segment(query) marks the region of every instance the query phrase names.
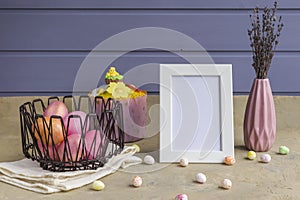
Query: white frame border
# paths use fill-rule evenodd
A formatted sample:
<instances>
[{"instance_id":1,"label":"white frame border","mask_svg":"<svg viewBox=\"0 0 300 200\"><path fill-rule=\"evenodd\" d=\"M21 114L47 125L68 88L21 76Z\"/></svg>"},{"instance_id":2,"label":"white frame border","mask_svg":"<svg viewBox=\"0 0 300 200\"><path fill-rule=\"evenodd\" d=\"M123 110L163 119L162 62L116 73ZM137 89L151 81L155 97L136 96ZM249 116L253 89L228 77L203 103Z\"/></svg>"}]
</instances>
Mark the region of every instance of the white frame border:
<instances>
[{"instance_id":1,"label":"white frame border","mask_svg":"<svg viewBox=\"0 0 300 200\"><path fill-rule=\"evenodd\" d=\"M233 120L233 109L232 76L232 64L160 64L160 103L161 107L165 112L167 116L165 116L165 121L162 120L163 118L162 112L160 112L160 162L167 162L165 163L178 162L183 157L187 158L192 163L221 163L224 161L224 157L229 155L234 157L234 143ZM173 75L179 75L186 76L190 75L195 76L220 76L220 101L221 131L222 150L220 151L204 152L202 153L207 154L204 158L199 159L201 152L188 151L182 152L177 151L175 152L171 150L171 142L172 137L171 133L172 127L172 104L171 106L172 98L171 92L172 84L171 80Z\"/></svg>"}]
</instances>

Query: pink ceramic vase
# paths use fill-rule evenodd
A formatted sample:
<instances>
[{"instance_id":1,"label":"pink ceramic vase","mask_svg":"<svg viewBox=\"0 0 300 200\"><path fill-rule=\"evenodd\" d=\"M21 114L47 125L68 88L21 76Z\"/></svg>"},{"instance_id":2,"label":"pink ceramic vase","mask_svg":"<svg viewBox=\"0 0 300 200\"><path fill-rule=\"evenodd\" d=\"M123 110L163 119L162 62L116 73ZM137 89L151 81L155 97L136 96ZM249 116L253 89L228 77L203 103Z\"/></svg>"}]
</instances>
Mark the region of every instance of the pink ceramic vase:
<instances>
[{"instance_id":1,"label":"pink ceramic vase","mask_svg":"<svg viewBox=\"0 0 300 200\"><path fill-rule=\"evenodd\" d=\"M245 112L244 123L244 143L248 149L260 152L264 152L269 150L272 146L275 140L276 128L276 116L274 102L272 92L270 85L269 79L255 79L252 86L249 96Z\"/></svg>"}]
</instances>

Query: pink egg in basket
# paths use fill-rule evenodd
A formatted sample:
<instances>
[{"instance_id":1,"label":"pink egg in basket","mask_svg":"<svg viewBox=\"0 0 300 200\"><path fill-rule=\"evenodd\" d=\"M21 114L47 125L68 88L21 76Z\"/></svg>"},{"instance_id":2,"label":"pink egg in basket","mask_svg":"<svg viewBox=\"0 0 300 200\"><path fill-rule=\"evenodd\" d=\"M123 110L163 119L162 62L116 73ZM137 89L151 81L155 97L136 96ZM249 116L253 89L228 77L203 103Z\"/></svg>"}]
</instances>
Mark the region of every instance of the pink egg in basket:
<instances>
[{"instance_id":1,"label":"pink egg in basket","mask_svg":"<svg viewBox=\"0 0 300 200\"><path fill-rule=\"evenodd\" d=\"M69 162L71 161L76 162L74 161L79 161L82 155L82 146L81 135L79 134L72 134L67 137L67 142L66 144L64 140L58 147L58 154L60 158L60 161Z\"/></svg>"},{"instance_id":2,"label":"pink egg in basket","mask_svg":"<svg viewBox=\"0 0 300 200\"><path fill-rule=\"evenodd\" d=\"M86 131L85 139L86 151L86 155L88 158L89 159L94 159L97 157L101 156L103 152L104 146L105 145L107 144L107 137L99 130L91 130L87 132Z\"/></svg>"},{"instance_id":3,"label":"pink egg in basket","mask_svg":"<svg viewBox=\"0 0 300 200\"><path fill-rule=\"evenodd\" d=\"M67 107L63 102L59 101L53 101L53 102L49 104L44 112L43 116L44 115L46 117L51 117L53 115L61 116L63 119L67 114L68 116L68 109Z\"/></svg>"},{"instance_id":4,"label":"pink egg in basket","mask_svg":"<svg viewBox=\"0 0 300 200\"><path fill-rule=\"evenodd\" d=\"M64 125L66 130L68 130L68 135L77 134L82 134L82 128L84 128L84 125L86 117L86 113L85 113L82 111L72 111L74 112L70 112L66 117L65 115L64 121ZM87 129L89 126L89 120L87 119L86 124Z\"/></svg>"},{"instance_id":5,"label":"pink egg in basket","mask_svg":"<svg viewBox=\"0 0 300 200\"><path fill-rule=\"evenodd\" d=\"M58 144L54 146L49 144L48 145L45 143L41 144L43 143L39 140L37 140L38 147L41 152L42 156L46 156L45 157L49 156L49 158L53 160L57 160L58 158L58 156L57 151L58 147L61 143Z\"/></svg>"}]
</instances>

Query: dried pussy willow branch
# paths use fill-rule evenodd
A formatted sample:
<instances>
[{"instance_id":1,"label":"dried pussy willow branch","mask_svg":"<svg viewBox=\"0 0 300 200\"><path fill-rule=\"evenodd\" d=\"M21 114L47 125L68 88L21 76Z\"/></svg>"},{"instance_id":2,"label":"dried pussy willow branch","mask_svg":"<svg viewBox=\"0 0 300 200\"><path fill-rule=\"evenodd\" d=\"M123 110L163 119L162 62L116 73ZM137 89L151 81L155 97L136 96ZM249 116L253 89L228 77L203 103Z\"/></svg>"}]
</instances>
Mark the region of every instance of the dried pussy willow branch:
<instances>
[{"instance_id":1,"label":"dried pussy willow branch","mask_svg":"<svg viewBox=\"0 0 300 200\"><path fill-rule=\"evenodd\" d=\"M248 34L250 41L250 47L252 48L253 56L253 62L252 66L253 66L256 72L256 78L261 79L267 78L268 71L270 67L276 48L279 43L279 39L283 26L282 19L281 15L278 20L276 16L277 6L277 2L274 3L274 8L271 9L267 7L264 8L261 16L259 13L259 9L257 6L254 10L253 15L250 15L252 29L248 29Z\"/></svg>"}]
</instances>

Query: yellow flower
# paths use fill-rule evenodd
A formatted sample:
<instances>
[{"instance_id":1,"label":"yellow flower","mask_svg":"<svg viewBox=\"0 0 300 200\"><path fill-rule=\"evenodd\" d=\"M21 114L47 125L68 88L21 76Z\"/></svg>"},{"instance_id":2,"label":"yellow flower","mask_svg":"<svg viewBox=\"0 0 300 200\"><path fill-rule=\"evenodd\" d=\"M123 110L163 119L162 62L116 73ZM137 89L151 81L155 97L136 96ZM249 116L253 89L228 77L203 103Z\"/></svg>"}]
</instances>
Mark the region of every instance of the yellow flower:
<instances>
[{"instance_id":1,"label":"yellow flower","mask_svg":"<svg viewBox=\"0 0 300 200\"><path fill-rule=\"evenodd\" d=\"M107 87L107 92L108 92L112 94L115 88L117 83L115 82L110 82L108 88Z\"/></svg>"},{"instance_id":2,"label":"yellow flower","mask_svg":"<svg viewBox=\"0 0 300 200\"><path fill-rule=\"evenodd\" d=\"M107 87L107 92L111 93L112 97L117 99L122 98L128 98L132 91L131 89L126 86L123 82L110 82L108 89Z\"/></svg>"},{"instance_id":3,"label":"yellow flower","mask_svg":"<svg viewBox=\"0 0 300 200\"><path fill-rule=\"evenodd\" d=\"M99 96L105 92L105 88L101 87L100 87L97 92L98 97Z\"/></svg>"},{"instance_id":4,"label":"yellow flower","mask_svg":"<svg viewBox=\"0 0 300 200\"><path fill-rule=\"evenodd\" d=\"M94 89L91 91L90 91L88 95L91 96L96 97L97 96L101 96L105 93L108 86L106 85L104 85L99 87L95 89Z\"/></svg>"}]
</instances>

